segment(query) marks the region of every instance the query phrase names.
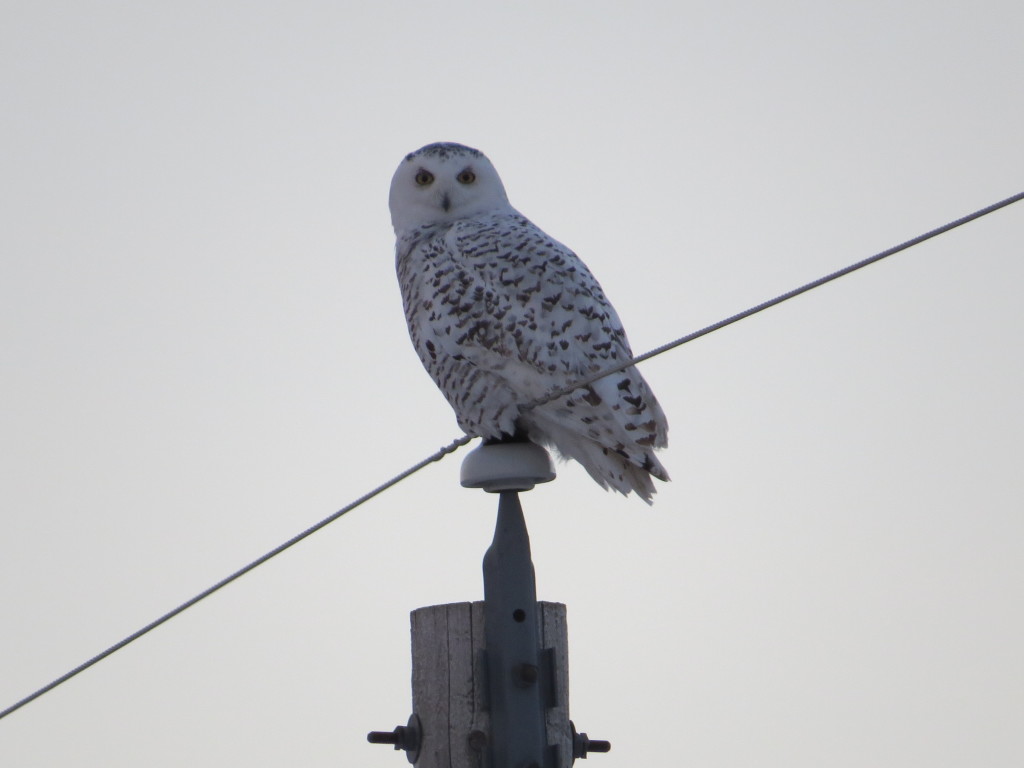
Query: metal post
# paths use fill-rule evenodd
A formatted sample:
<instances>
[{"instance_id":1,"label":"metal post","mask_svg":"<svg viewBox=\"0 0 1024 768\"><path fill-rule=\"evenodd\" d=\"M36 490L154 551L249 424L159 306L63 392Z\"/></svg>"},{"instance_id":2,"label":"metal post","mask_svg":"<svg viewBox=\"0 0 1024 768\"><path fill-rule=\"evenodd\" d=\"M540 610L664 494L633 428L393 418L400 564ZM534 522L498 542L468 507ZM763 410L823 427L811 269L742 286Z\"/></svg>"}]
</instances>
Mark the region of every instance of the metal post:
<instances>
[{"instance_id":1,"label":"metal post","mask_svg":"<svg viewBox=\"0 0 1024 768\"><path fill-rule=\"evenodd\" d=\"M491 731L489 746L491 768L544 768L555 765L547 747L541 680L541 663L537 619L535 574L530 552L530 542L517 491L501 491L494 540L483 560L485 634Z\"/></svg>"}]
</instances>

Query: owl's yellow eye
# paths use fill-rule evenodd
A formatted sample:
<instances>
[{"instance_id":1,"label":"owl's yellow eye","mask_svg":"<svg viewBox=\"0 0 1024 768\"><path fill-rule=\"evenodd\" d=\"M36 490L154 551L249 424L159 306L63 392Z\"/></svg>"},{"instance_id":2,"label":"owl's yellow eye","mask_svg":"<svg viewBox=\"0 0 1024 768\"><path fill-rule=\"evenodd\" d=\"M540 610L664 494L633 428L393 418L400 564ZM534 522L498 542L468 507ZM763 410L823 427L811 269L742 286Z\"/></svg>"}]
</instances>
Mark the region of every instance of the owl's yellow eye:
<instances>
[{"instance_id":1,"label":"owl's yellow eye","mask_svg":"<svg viewBox=\"0 0 1024 768\"><path fill-rule=\"evenodd\" d=\"M414 178L415 181L418 186L426 186L430 184L434 181L434 175L427 170L421 169L416 174Z\"/></svg>"},{"instance_id":2,"label":"owl's yellow eye","mask_svg":"<svg viewBox=\"0 0 1024 768\"><path fill-rule=\"evenodd\" d=\"M455 177L457 181L462 184L470 184L474 182L476 178L475 173L470 168L466 168Z\"/></svg>"}]
</instances>

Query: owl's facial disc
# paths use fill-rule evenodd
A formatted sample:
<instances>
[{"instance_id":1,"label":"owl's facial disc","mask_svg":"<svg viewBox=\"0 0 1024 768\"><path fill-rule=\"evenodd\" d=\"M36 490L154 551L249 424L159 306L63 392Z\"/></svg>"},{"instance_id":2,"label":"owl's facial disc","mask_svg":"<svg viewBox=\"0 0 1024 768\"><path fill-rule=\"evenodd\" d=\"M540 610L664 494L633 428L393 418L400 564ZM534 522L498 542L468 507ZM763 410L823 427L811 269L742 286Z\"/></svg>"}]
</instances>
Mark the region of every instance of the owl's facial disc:
<instances>
[{"instance_id":1,"label":"owl's facial disc","mask_svg":"<svg viewBox=\"0 0 1024 768\"><path fill-rule=\"evenodd\" d=\"M421 226L443 224L489 212L507 212L512 210L499 177L488 159L476 150L456 144L434 144L423 148L407 156L400 165L392 181L390 203L393 224L397 232L408 231Z\"/></svg>"}]
</instances>

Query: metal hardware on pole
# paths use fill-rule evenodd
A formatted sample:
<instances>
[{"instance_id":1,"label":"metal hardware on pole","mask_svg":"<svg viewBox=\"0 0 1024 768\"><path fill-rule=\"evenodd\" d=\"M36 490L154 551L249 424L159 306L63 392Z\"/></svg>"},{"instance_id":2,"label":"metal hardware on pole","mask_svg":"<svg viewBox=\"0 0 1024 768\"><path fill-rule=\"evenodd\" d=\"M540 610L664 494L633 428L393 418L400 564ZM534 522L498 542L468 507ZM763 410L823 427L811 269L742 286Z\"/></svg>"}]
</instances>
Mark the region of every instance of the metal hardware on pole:
<instances>
[{"instance_id":1,"label":"metal hardware on pole","mask_svg":"<svg viewBox=\"0 0 1024 768\"><path fill-rule=\"evenodd\" d=\"M408 761L420 768L570 768L575 759L611 749L608 742L589 739L586 733L578 733L569 718L568 687L568 647L565 605L536 601L536 584L527 529L518 493L555 478L547 451L531 443L517 441L483 445L468 455L462 466L462 485L500 494L494 538L483 559L484 601L424 607L412 612L413 712L408 723L389 732L370 732L367 740L405 750Z\"/></svg>"}]
</instances>

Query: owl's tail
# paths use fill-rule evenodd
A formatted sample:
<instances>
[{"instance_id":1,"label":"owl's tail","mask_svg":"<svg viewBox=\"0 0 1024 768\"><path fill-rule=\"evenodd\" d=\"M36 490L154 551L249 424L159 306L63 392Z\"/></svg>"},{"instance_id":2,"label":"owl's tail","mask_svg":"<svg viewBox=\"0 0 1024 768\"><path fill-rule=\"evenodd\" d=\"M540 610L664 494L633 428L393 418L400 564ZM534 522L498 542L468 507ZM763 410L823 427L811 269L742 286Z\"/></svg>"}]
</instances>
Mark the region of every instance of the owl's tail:
<instances>
[{"instance_id":1,"label":"owl's tail","mask_svg":"<svg viewBox=\"0 0 1024 768\"><path fill-rule=\"evenodd\" d=\"M652 477L666 482L670 479L666 470L655 455L654 449L634 444L625 446L620 450L611 449L565 425L538 408L531 416L529 430L531 438L553 449L564 458L573 459L582 465L594 480L605 489L612 489L626 495L633 491L648 504L653 504L653 496L656 492Z\"/></svg>"}]
</instances>

